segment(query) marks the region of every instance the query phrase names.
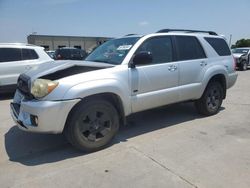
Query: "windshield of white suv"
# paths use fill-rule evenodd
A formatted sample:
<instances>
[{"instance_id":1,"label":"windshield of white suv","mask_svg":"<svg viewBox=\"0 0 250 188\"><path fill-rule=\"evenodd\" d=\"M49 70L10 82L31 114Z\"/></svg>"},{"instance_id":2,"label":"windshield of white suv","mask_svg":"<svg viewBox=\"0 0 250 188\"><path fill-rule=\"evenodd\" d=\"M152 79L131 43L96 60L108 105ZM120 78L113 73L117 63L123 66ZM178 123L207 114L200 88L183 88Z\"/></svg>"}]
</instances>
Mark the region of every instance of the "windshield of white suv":
<instances>
[{"instance_id":1,"label":"windshield of white suv","mask_svg":"<svg viewBox=\"0 0 250 188\"><path fill-rule=\"evenodd\" d=\"M124 59L129 51L132 47L138 40L141 37L128 37L126 38L114 39L106 42L93 51L85 60L88 61L99 62L117 65L121 64Z\"/></svg>"},{"instance_id":2,"label":"windshield of white suv","mask_svg":"<svg viewBox=\"0 0 250 188\"><path fill-rule=\"evenodd\" d=\"M238 53L243 54L248 53L249 49L234 49L233 48L232 53Z\"/></svg>"}]
</instances>

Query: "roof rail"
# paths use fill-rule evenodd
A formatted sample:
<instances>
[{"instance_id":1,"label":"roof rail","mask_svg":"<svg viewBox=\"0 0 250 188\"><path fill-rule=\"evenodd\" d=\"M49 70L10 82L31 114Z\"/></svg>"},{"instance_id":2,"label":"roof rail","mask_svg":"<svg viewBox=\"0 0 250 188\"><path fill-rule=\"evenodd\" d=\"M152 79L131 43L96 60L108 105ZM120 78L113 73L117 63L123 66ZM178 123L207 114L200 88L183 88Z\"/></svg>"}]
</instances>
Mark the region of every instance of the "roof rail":
<instances>
[{"instance_id":1,"label":"roof rail","mask_svg":"<svg viewBox=\"0 0 250 188\"><path fill-rule=\"evenodd\" d=\"M25 43L0 43L2 45L11 45L24 46L36 46L36 45Z\"/></svg>"},{"instance_id":2,"label":"roof rail","mask_svg":"<svg viewBox=\"0 0 250 188\"><path fill-rule=\"evenodd\" d=\"M128 34L126 35L124 36L131 36L136 35L138 34Z\"/></svg>"},{"instance_id":3,"label":"roof rail","mask_svg":"<svg viewBox=\"0 0 250 188\"><path fill-rule=\"evenodd\" d=\"M177 31L178 32L194 33L208 33L210 35L218 35L217 33L213 31L209 31L195 30L178 29L163 29L156 32L159 33L165 33Z\"/></svg>"}]
</instances>

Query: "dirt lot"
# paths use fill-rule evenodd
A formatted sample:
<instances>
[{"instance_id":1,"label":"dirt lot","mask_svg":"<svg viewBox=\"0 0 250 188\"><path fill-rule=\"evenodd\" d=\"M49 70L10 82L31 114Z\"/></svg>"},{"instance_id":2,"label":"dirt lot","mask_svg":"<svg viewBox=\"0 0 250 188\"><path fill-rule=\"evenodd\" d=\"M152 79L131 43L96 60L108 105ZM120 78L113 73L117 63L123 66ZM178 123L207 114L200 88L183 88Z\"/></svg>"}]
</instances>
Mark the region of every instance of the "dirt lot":
<instances>
[{"instance_id":1,"label":"dirt lot","mask_svg":"<svg viewBox=\"0 0 250 188\"><path fill-rule=\"evenodd\" d=\"M4 96L0 101L0 187L72 187L164 187L177 188L188 187L227 188L231 187L250 188L250 70L240 73L236 85L228 91L227 99L223 103L220 113L211 117L202 117L197 114L192 104L188 103L180 104L152 110L137 114L130 118L127 126L122 128L113 143L107 148L101 151L89 154L80 153L71 147L66 141L62 135L46 135L26 133L18 129L11 119L9 112L10 95Z\"/></svg>"}]
</instances>

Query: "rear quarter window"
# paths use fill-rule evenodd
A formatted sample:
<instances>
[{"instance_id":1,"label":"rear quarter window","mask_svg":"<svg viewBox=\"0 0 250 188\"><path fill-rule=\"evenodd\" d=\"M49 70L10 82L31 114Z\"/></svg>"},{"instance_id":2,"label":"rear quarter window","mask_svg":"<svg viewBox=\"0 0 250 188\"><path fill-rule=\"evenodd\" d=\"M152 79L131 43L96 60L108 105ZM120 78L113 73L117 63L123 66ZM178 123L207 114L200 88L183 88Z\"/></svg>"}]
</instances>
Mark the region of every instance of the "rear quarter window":
<instances>
[{"instance_id":1,"label":"rear quarter window","mask_svg":"<svg viewBox=\"0 0 250 188\"><path fill-rule=\"evenodd\" d=\"M231 55L231 52L225 40L221 38L216 38L206 37L204 38L217 53L220 56L227 56Z\"/></svg>"},{"instance_id":2,"label":"rear quarter window","mask_svg":"<svg viewBox=\"0 0 250 188\"><path fill-rule=\"evenodd\" d=\"M59 49L56 51L56 55L59 55L64 58L70 58L71 53L70 49Z\"/></svg>"},{"instance_id":3,"label":"rear quarter window","mask_svg":"<svg viewBox=\"0 0 250 188\"><path fill-rule=\"evenodd\" d=\"M36 52L34 51L36 50L30 49L22 49L22 59L25 60L29 60L38 59L38 56Z\"/></svg>"}]
</instances>

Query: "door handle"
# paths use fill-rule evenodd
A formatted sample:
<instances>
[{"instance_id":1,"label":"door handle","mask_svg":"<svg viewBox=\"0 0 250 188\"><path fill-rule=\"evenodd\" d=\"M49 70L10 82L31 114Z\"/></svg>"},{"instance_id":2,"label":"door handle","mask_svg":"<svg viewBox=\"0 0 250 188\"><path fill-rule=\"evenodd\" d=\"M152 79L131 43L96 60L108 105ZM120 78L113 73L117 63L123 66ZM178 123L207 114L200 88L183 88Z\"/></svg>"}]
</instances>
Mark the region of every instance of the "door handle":
<instances>
[{"instance_id":1,"label":"door handle","mask_svg":"<svg viewBox=\"0 0 250 188\"><path fill-rule=\"evenodd\" d=\"M27 69L25 70L29 70L33 67L31 66L29 66L29 65L25 67Z\"/></svg>"},{"instance_id":2,"label":"door handle","mask_svg":"<svg viewBox=\"0 0 250 188\"><path fill-rule=\"evenodd\" d=\"M177 70L177 66L175 65L170 65L168 68L168 70L172 72L173 71Z\"/></svg>"},{"instance_id":3,"label":"door handle","mask_svg":"<svg viewBox=\"0 0 250 188\"><path fill-rule=\"evenodd\" d=\"M206 66L208 64L204 61L203 61L199 64L202 66Z\"/></svg>"}]
</instances>

